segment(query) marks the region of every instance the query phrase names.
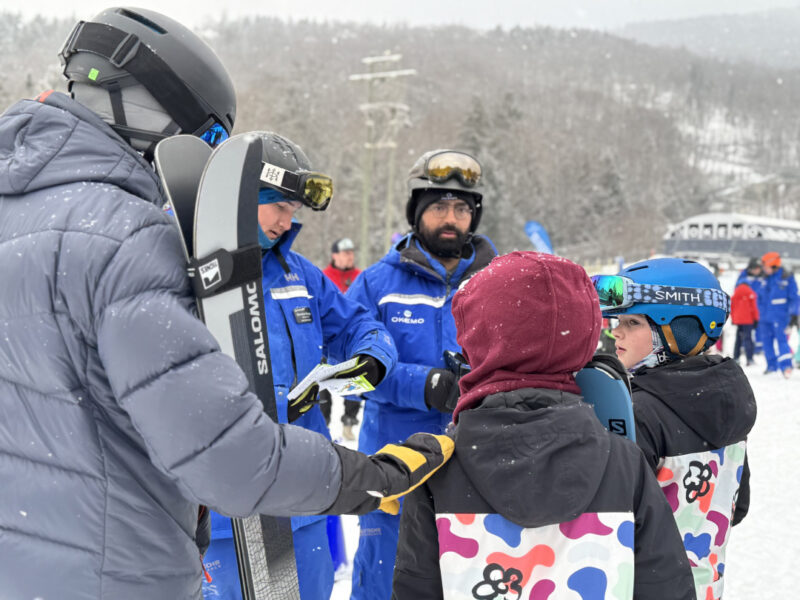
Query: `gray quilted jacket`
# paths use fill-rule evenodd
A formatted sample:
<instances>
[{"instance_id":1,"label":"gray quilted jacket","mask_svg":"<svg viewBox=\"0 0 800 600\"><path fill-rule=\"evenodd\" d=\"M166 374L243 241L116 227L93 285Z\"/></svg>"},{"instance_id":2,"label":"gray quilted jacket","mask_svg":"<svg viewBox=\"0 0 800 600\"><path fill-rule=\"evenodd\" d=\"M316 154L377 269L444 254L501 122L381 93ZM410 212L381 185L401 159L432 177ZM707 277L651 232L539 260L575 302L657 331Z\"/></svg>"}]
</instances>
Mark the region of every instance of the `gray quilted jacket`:
<instances>
[{"instance_id":1,"label":"gray quilted jacket","mask_svg":"<svg viewBox=\"0 0 800 600\"><path fill-rule=\"evenodd\" d=\"M256 512L281 515L321 512L334 503L341 484L341 466L334 448L323 437L295 426L277 426L264 415L258 399L248 392L245 376L194 315L177 229L160 209L161 189L152 169L94 114L62 94L52 94L43 102L21 101L0 116L0 501L0 600L165 599L200 599L202 567L194 537L199 503L239 517Z\"/></svg>"}]
</instances>

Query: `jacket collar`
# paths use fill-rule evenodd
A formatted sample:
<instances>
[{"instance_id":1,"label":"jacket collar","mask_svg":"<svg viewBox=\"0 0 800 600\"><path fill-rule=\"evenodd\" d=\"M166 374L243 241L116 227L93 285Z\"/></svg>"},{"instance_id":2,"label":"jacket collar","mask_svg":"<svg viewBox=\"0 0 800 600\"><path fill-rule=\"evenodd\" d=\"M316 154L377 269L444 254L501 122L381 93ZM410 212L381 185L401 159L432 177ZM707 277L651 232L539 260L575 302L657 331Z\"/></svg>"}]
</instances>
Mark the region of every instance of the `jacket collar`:
<instances>
[{"instance_id":1,"label":"jacket collar","mask_svg":"<svg viewBox=\"0 0 800 600\"><path fill-rule=\"evenodd\" d=\"M474 235L468 245L469 255L461 258L457 267L449 277L443 266L425 249L414 233L410 233L399 241L382 260L395 266L407 268L442 283L459 282L467 279L487 265L493 257L497 255L497 251L493 244L487 237L480 235Z\"/></svg>"},{"instance_id":2,"label":"jacket collar","mask_svg":"<svg viewBox=\"0 0 800 600\"><path fill-rule=\"evenodd\" d=\"M269 250L265 252L265 254L274 253L274 249L278 249L281 253L285 254L291 251L291 247L302 228L302 224L293 220L290 227L281 237L277 244Z\"/></svg>"}]
</instances>

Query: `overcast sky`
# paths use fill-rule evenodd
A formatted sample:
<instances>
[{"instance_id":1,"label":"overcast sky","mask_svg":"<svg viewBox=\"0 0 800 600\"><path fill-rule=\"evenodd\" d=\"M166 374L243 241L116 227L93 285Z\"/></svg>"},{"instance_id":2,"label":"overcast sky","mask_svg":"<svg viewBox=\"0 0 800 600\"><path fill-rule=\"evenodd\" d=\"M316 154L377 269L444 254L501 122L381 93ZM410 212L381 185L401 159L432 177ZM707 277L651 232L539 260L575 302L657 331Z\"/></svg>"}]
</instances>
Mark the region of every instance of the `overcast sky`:
<instances>
[{"instance_id":1,"label":"overcast sky","mask_svg":"<svg viewBox=\"0 0 800 600\"><path fill-rule=\"evenodd\" d=\"M740 13L800 5L800 0L260 0L158 0L132 0L130 5L155 9L191 26L198 26L206 15L219 15L223 11L232 17L251 14L269 15L295 19L311 18L317 20L367 21L377 23L403 22L412 25L437 25L452 23L481 28L545 25L564 27L581 27L611 29L630 22L682 18L713 14ZM3 2L2 8L28 15L39 14L88 18L106 6L115 5L113 1L82 0L76 3L59 0L12 0Z\"/></svg>"}]
</instances>

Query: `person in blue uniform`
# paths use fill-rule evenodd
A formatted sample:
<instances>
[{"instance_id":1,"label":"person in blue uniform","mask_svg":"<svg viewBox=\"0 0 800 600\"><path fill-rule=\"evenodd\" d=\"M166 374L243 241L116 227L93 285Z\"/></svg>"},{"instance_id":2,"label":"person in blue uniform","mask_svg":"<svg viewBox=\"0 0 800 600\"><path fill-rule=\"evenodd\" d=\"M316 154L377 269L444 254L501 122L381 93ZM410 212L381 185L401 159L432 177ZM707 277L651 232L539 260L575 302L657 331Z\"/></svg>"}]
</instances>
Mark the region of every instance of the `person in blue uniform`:
<instances>
[{"instance_id":1,"label":"person in blue uniform","mask_svg":"<svg viewBox=\"0 0 800 600\"><path fill-rule=\"evenodd\" d=\"M451 305L454 293L496 256L496 249L489 239L476 233L482 211L481 165L473 156L453 150L437 150L423 154L409 171L406 216L412 231L393 246L379 262L363 271L349 289L346 295L369 309L374 317L384 323L397 344L399 363L374 392L366 394L363 422L359 436L359 450L365 452L407 437L406 432L442 433L451 420L458 394L455 374L445 368L444 351L459 351ZM390 600L400 517L374 512L360 517L360 539L354 562L351 598L357 600Z\"/></svg>"},{"instance_id":2,"label":"person in blue uniform","mask_svg":"<svg viewBox=\"0 0 800 600\"><path fill-rule=\"evenodd\" d=\"M295 424L331 438L320 408L316 385L304 390L292 401L287 401L287 394L326 357L338 363L357 356L357 365L348 375L364 375L371 384L377 385L394 366L397 358L394 342L383 324L374 319L364 307L342 295L336 286L321 270L290 248L303 226L294 219L298 210L324 210L331 195L319 189L331 183L325 176L319 176L304 188L316 196L303 197L304 189L292 189L286 182L291 179L295 185L311 172L311 165L303 150L291 141L275 133L262 132L263 161L272 175L262 175L258 216L259 239L262 250L263 289L273 378L279 422ZM301 597L322 600L329 598L332 590L334 570L328 538L326 516L314 515L292 518L293 537ZM235 563L229 520L212 513L212 541L206 561L213 566L218 551L224 543L228 564ZM287 177L285 173L296 174L302 177ZM274 183L262 183L267 179Z\"/></svg>"}]
</instances>

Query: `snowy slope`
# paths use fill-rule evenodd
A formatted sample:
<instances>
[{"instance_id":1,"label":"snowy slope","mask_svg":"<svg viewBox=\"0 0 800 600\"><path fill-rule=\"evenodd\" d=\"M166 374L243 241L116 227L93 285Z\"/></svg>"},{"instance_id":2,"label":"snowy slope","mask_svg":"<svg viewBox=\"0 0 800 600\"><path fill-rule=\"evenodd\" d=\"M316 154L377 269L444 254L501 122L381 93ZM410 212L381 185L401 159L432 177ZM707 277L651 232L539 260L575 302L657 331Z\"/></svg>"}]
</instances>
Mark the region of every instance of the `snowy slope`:
<instances>
[{"instance_id":1,"label":"snowy slope","mask_svg":"<svg viewBox=\"0 0 800 600\"><path fill-rule=\"evenodd\" d=\"M779 375L763 375L765 364L762 357L756 357L756 365L745 369L756 395L759 411L756 425L750 436L748 450L751 469L751 509L745 520L731 531L726 572L725 600L785 599L800 597L796 582L796 557L800 555L800 510L797 505L800 497L800 480L794 472L800 465L800 370L796 370L792 379L787 380ZM343 517L348 556L354 555L358 537L357 517ZM339 572L331 600L348 600L350 591L350 572ZM331 429L334 438L341 435L339 420L342 411L341 403L334 403ZM791 347L796 348L797 339L795 335ZM348 446L355 448L355 442L347 442Z\"/></svg>"},{"instance_id":2,"label":"snowy slope","mask_svg":"<svg viewBox=\"0 0 800 600\"><path fill-rule=\"evenodd\" d=\"M749 439L748 452L751 469L751 503L750 512L744 521L733 529L729 546L725 593L725 600L751 600L761 598L796 598L800 595L796 581L796 559L800 552L800 511L797 506L800 483L795 472L800 463L800 445L796 442L800 431L800 372L796 370L792 379L786 380L777 375L763 375L764 363L757 358L756 365L746 370L758 402L758 418Z\"/></svg>"}]
</instances>

